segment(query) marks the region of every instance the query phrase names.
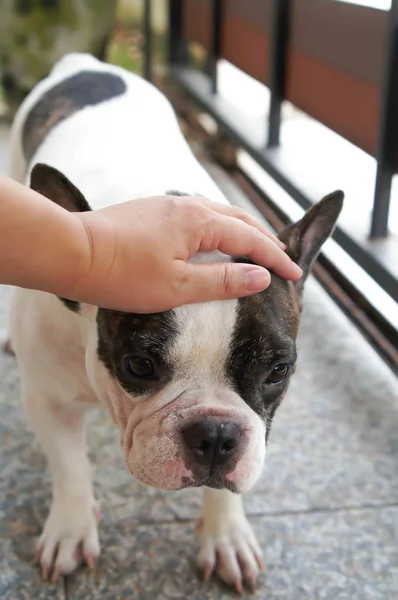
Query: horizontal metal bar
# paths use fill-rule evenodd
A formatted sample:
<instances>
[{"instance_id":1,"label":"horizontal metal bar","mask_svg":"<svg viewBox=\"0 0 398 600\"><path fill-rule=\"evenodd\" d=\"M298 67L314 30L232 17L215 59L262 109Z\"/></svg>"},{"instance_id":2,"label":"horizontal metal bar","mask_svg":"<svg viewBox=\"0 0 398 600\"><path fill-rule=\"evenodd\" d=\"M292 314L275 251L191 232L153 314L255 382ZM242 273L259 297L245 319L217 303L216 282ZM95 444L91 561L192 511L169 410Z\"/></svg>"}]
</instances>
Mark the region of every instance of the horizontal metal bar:
<instances>
[{"instance_id":1,"label":"horizontal metal bar","mask_svg":"<svg viewBox=\"0 0 398 600\"><path fill-rule=\"evenodd\" d=\"M289 176L283 166L279 149L270 149L264 147L265 134L243 114L222 98L211 94L211 85L209 77L191 68L171 65L171 73L179 84L207 111L211 114L230 136L233 141L248 152L305 210L320 198L313 200L296 185ZM339 225L334 232L334 238L349 255L396 301L398 301L398 280L375 255L370 253L369 248L364 247Z\"/></svg>"}]
</instances>

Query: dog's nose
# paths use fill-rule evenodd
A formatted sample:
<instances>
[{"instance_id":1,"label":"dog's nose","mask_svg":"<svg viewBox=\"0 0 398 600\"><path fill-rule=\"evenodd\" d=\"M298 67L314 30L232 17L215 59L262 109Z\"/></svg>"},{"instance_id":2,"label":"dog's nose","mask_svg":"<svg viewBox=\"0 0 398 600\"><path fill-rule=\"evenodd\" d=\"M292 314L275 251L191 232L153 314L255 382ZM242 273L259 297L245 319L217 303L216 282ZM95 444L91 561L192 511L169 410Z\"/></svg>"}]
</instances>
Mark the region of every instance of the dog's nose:
<instances>
[{"instance_id":1,"label":"dog's nose","mask_svg":"<svg viewBox=\"0 0 398 600\"><path fill-rule=\"evenodd\" d=\"M197 461L204 466L210 467L221 466L233 458L239 447L242 436L242 432L240 428L236 423L230 422L223 422L210 419L204 419L200 421L190 425L182 431L182 435L187 447L192 453Z\"/></svg>"}]
</instances>

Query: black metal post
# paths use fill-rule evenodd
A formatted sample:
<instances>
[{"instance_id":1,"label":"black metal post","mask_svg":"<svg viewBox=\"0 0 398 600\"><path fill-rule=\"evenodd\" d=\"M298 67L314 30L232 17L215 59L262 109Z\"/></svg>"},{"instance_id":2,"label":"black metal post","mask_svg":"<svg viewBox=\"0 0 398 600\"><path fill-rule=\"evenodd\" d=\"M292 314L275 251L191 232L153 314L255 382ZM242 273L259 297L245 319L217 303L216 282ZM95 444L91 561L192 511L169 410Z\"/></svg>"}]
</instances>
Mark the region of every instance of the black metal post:
<instances>
[{"instance_id":1,"label":"black metal post","mask_svg":"<svg viewBox=\"0 0 398 600\"><path fill-rule=\"evenodd\" d=\"M213 0L211 13L212 17L211 28L212 37L211 42L211 47L209 61L209 72L211 79L211 90L213 94L217 94L218 88L217 66L221 53L221 39L222 17L222 0Z\"/></svg>"},{"instance_id":2,"label":"black metal post","mask_svg":"<svg viewBox=\"0 0 398 600\"><path fill-rule=\"evenodd\" d=\"M282 102L285 96L287 49L288 36L289 32L290 0L273 0L273 12L271 36L270 55L269 84L271 95L270 110L269 114L268 147L279 146Z\"/></svg>"},{"instance_id":3,"label":"black metal post","mask_svg":"<svg viewBox=\"0 0 398 600\"><path fill-rule=\"evenodd\" d=\"M378 159L370 238L386 237L388 233L388 219L392 182L392 178L397 167L398 154L397 150L398 146L398 0L392 0L391 9L389 15L389 29L386 50L386 57L384 81L382 96L379 132Z\"/></svg>"},{"instance_id":4,"label":"black metal post","mask_svg":"<svg viewBox=\"0 0 398 600\"><path fill-rule=\"evenodd\" d=\"M151 0L144 0L144 75L147 80L150 81L152 80L152 38L151 15Z\"/></svg>"},{"instance_id":5,"label":"black metal post","mask_svg":"<svg viewBox=\"0 0 398 600\"><path fill-rule=\"evenodd\" d=\"M175 64L182 62L183 58L183 43L182 36L183 14L183 0L169 0L169 62Z\"/></svg>"}]
</instances>

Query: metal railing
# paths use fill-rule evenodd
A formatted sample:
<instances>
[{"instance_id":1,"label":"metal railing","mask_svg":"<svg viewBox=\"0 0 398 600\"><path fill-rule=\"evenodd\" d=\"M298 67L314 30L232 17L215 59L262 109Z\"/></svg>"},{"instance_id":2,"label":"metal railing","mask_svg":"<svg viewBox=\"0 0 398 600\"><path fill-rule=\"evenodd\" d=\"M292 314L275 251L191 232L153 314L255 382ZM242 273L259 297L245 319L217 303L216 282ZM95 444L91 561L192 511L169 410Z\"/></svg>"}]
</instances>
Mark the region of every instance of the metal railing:
<instances>
[{"instance_id":1,"label":"metal railing","mask_svg":"<svg viewBox=\"0 0 398 600\"><path fill-rule=\"evenodd\" d=\"M169 0L169 69L172 76L206 112L212 116L237 146L247 151L300 206L306 209L316 200L289 170L280 153L280 134L283 103L286 99L377 158L377 174L369 238L387 238L392 179L398 165L398 0L392 0L392 11L384 13L360 6L325 0ZM268 86L270 93L270 107L262 135L251 129L249 120L218 95L217 63L224 57ZM398 332L336 269L336 265L329 265L324 260L323 269L333 274L334 298L342 305L341 294L336 292L336 284L348 295L349 315L391 365L398 366ZM388 265L373 248L340 225L334 233L335 241L397 302L398 298L397 259ZM151 55L150 0L146 0L144 21L146 42L145 75L151 78ZM199 70L193 66L189 50L191 41L199 42L207 52L205 68ZM300 88L301 81L307 81L311 73L318 73L326 87L314 96L313 87ZM336 38L335 47L326 49L320 32L328 33L330 20L333 36L341 29L341 36ZM354 101L341 105L324 97L331 89L344 98L354 96ZM263 198L262 210L268 214L272 203L269 198ZM363 98L363 105L359 115L355 109L355 102ZM350 23L359 37L351 41ZM248 39L254 45L249 53L247 47ZM341 86L341 90L330 87L329 80L336 86ZM274 206L280 216L280 207ZM301 10L306 11L304 20ZM363 312L358 319L358 310Z\"/></svg>"},{"instance_id":2,"label":"metal railing","mask_svg":"<svg viewBox=\"0 0 398 600\"><path fill-rule=\"evenodd\" d=\"M382 102L379 123L379 143L377 155L377 170L374 201L370 236L374 238L388 236L388 221L391 197L392 179L397 167L398 125L398 4L397 0L393 0L389 16L389 23L385 64L384 82L382 94Z\"/></svg>"}]
</instances>

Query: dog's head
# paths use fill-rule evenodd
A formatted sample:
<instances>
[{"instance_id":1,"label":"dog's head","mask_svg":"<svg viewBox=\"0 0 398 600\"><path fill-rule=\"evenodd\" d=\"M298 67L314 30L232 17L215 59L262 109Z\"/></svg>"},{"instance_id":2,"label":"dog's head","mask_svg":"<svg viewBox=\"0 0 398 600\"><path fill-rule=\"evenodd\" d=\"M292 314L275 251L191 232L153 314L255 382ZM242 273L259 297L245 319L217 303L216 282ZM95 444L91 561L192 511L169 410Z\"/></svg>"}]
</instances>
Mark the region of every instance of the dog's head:
<instances>
[{"instance_id":1,"label":"dog's head","mask_svg":"<svg viewBox=\"0 0 398 600\"><path fill-rule=\"evenodd\" d=\"M191 486L225 487L238 493L249 489L258 479L264 463L266 443L275 411L285 394L296 364L296 337L298 332L303 284L322 245L331 234L342 206L343 194L336 191L311 208L299 222L284 230L280 235L290 257L303 268L303 277L298 283L288 282L273 274L271 285L263 292L247 298L185 306L159 314L146 315L130 314L99 308L88 317L81 306L80 314L87 319L86 369L93 388L108 409L119 429L127 467L140 481L153 487L173 490ZM32 187L69 210L90 210L89 206L80 192L60 172L44 165L35 165L31 175ZM80 312L78 303L68 303L68 308Z\"/></svg>"}]
</instances>

